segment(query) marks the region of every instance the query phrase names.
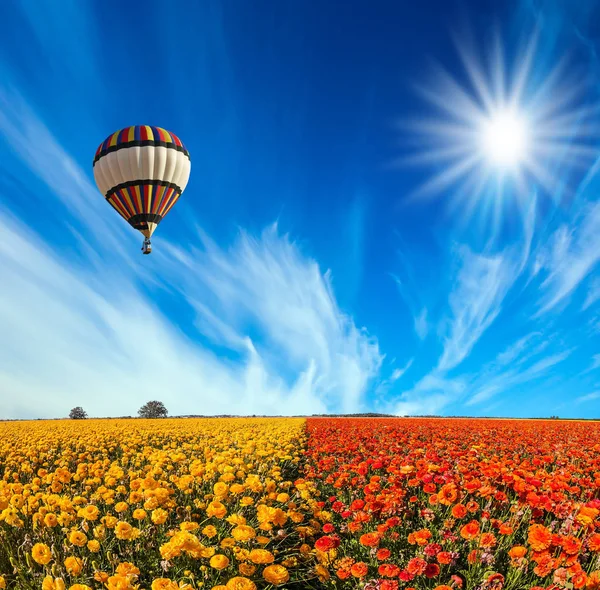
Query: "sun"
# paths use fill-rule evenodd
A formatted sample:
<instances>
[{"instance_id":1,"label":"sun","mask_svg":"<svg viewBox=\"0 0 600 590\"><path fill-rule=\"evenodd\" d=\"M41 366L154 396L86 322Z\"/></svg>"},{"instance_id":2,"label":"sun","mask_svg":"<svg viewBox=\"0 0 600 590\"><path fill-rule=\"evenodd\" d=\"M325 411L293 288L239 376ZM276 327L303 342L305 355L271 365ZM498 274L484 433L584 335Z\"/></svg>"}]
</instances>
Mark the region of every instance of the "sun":
<instances>
[{"instance_id":1,"label":"sun","mask_svg":"<svg viewBox=\"0 0 600 590\"><path fill-rule=\"evenodd\" d=\"M489 120L485 121L481 127L481 147L490 165L502 170L515 169L527 161L529 143L529 132L527 120L519 113L508 110L502 110L492 114Z\"/></svg>"},{"instance_id":2,"label":"sun","mask_svg":"<svg viewBox=\"0 0 600 590\"><path fill-rule=\"evenodd\" d=\"M525 212L529 203L541 193L557 201L569 189L567 180L576 166L586 170L598 157L598 141L600 130L597 106L585 104L587 85L566 60L561 60L548 72L535 63L537 33L533 33L508 69L505 51L498 35L487 53L462 40L456 44L464 72L457 72L461 81L436 64L430 82L417 85L417 91L424 100L425 113L401 124L409 151L399 162L427 167L426 179L408 196L421 197L442 194L467 222L477 211L484 216L491 215L497 228L504 212L515 209L507 205L516 201L521 211Z\"/></svg>"}]
</instances>

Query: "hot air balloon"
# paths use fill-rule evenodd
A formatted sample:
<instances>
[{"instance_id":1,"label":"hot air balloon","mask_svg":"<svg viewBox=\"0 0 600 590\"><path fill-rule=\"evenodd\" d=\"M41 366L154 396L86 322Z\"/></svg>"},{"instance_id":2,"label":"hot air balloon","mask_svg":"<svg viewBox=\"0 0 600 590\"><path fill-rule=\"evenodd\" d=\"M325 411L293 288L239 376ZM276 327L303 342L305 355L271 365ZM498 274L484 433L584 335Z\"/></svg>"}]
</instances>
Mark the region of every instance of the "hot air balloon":
<instances>
[{"instance_id":1,"label":"hot air balloon","mask_svg":"<svg viewBox=\"0 0 600 590\"><path fill-rule=\"evenodd\" d=\"M191 168L190 156L183 144L177 136L161 128L141 125L127 127L108 136L97 149L93 163L94 177L98 188L112 207L133 227L144 235L143 254L151 254L151 237L157 226L168 213L184 191L188 182Z\"/></svg>"}]
</instances>

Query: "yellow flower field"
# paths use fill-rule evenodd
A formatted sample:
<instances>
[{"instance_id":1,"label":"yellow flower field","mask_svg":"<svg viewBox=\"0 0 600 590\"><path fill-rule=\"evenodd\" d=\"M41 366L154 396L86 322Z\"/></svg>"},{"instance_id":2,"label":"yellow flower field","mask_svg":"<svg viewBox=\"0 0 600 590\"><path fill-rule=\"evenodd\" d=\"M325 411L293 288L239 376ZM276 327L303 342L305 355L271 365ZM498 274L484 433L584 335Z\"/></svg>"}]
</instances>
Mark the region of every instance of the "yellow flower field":
<instances>
[{"instance_id":1,"label":"yellow flower field","mask_svg":"<svg viewBox=\"0 0 600 590\"><path fill-rule=\"evenodd\" d=\"M311 546L303 541L320 528L312 517L310 491L297 472L306 437L303 419L256 419L86 420L0 423L0 588L59 590L113 589L166 590L198 588L248 590L277 586L311 587Z\"/></svg>"}]
</instances>

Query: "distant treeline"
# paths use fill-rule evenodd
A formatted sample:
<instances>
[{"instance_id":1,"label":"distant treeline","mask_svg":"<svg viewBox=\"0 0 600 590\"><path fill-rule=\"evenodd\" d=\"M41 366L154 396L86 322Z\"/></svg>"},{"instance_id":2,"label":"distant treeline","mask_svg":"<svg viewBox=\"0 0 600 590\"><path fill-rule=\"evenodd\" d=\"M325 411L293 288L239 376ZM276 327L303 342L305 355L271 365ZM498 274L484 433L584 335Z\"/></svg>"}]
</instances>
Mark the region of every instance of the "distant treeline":
<instances>
[{"instance_id":1,"label":"distant treeline","mask_svg":"<svg viewBox=\"0 0 600 590\"><path fill-rule=\"evenodd\" d=\"M320 418L394 418L398 419L409 418L444 419L475 419L498 420L559 420L594 421L598 421L600 417L574 418L561 418L557 416L543 417L513 418L515 417L473 416L454 416L422 415L400 416L390 414L369 412L371 413L339 414L320 414L287 416L279 415L238 415L230 414L208 415L192 415L170 416L169 418L175 419L196 418L305 418L309 417ZM0 417L0 422L4 422L40 420L63 420L66 418L33 418L13 419ZM96 419L112 420L125 419L137 419L137 416L120 416L118 417L97 417Z\"/></svg>"}]
</instances>

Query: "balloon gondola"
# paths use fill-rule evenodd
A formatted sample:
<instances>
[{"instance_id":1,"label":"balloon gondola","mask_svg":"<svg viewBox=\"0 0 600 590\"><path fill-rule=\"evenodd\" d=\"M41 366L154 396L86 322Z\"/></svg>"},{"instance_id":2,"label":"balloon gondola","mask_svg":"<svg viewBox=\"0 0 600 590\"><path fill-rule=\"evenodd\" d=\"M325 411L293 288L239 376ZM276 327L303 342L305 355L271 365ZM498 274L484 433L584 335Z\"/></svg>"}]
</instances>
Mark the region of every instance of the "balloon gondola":
<instances>
[{"instance_id":1,"label":"balloon gondola","mask_svg":"<svg viewBox=\"0 0 600 590\"><path fill-rule=\"evenodd\" d=\"M151 254L151 238L158 225L170 211L186 188L189 179L191 164L189 153L178 137L162 128L142 125L127 127L108 136L97 149L93 163L94 177L98 188L110 205L134 228L144 235L142 250L143 254Z\"/></svg>"}]
</instances>

